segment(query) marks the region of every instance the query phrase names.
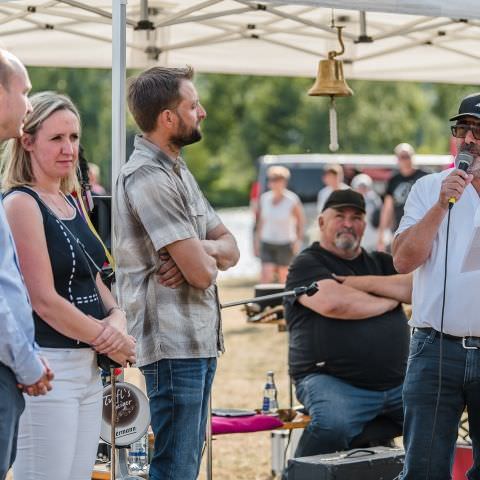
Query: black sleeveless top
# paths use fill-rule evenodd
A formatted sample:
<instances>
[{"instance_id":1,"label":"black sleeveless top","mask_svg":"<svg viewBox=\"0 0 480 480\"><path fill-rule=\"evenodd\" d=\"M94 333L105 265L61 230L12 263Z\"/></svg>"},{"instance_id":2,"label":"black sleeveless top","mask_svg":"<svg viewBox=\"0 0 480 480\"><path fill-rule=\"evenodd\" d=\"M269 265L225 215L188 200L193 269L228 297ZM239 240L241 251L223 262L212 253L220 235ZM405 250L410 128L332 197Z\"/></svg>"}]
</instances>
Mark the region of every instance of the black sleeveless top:
<instances>
[{"instance_id":1,"label":"black sleeveless top","mask_svg":"<svg viewBox=\"0 0 480 480\"><path fill-rule=\"evenodd\" d=\"M16 187L5 194L5 197L16 191L20 191L30 195L36 200L42 214L46 240L54 279L54 283L57 293L73 304L84 313L98 319L103 319L104 313L92 277L96 277L98 271L92 262L100 269L105 261L105 254L102 245L91 231L81 214L74 199L69 194L66 198L75 210L75 216L71 219L59 219L46 206L35 191L27 187ZM34 312L35 334L35 340L41 347L52 348L84 348L90 346L65 336L54 329ZM90 261L84 251L84 249L92 259ZM77 243L77 239L82 244L83 248Z\"/></svg>"}]
</instances>

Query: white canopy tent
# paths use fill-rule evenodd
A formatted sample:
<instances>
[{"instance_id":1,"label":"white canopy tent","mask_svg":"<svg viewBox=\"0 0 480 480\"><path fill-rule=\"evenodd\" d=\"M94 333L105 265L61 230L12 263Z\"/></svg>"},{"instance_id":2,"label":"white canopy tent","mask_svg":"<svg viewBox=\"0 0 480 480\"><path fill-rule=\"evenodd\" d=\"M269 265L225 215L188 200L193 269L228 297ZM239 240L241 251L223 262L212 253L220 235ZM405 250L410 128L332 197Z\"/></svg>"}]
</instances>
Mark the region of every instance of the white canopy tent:
<instances>
[{"instance_id":1,"label":"white canopy tent","mask_svg":"<svg viewBox=\"0 0 480 480\"><path fill-rule=\"evenodd\" d=\"M345 1L341 0L127 0L126 5L126 66L142 68L159 63L174 66L191 64L199 71L264 75L315 76L316 62L337 46L336 33L330 26L333 7L335 23L344 26L346 49L344 57L346 78L477 83L480 76L480 52L478 48L480 29L480 2L476 0L414 0ZM112 5L121 4L122 0L21 0L4 2L0 1L0 42L20 56L28 65L44 66L111 67L111 27Z\"/></svg>"},{"instance_id":2,"label":"white canopy tent","mask_svg":"<svg viewBox=\"0 0 480 480\"><path fill-rule=\"evenodd\" d=\"M318 60L325 58L328 51L338 49L336 31L331 28L332 17L337 25L344 25L343 35L347 49L343 56L346 78L451 82L478 84L480 77L480 2L476 0L370 0L79 0L0 0L0 44L18 55L27 65L40 66L103 67L113 69L113 173L114 179L124 158L124 89L125 67L143 68L157 64L176 66L190 64L198 71L268 75L315 76Z\"/></svg>"}]
</instances>

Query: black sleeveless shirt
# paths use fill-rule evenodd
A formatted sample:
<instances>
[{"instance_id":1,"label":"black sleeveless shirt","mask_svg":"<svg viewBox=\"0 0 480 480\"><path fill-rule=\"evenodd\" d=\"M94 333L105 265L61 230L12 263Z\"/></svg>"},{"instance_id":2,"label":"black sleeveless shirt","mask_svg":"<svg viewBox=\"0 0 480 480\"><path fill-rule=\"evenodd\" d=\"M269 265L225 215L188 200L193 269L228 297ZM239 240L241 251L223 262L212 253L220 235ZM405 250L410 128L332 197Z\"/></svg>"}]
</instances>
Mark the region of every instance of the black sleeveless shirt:
<instances>
[{"instance_id":1,"label":"black sleeveless shirt","mask_svg":"<svg viewBox=\"0 0 480 480\"><path fill-rule=\"evenodd\" d=\"M68 195L67 200L75 208L75 216L71 219L59 219L46 206L35 191L27 187L16 187L5 194L5 197L16 191L21 191L31 196L36 200L42 215L47 246L54 279L55 290L60 295L84 313L98 319L103 319L104 313L92 277L97 275L97 269L92 263L92 259L98 268L101 268L105 260L105 255L102 245L91 231L81 214L72 196ZM41 347L52 348L84 348L90 346L65 336L54 329L34 312L33 314L35 326L35 340ZM92 258L90 261L84 251ZM83 248L77 243L80 242Z\"/></svg>"}]
</instances>

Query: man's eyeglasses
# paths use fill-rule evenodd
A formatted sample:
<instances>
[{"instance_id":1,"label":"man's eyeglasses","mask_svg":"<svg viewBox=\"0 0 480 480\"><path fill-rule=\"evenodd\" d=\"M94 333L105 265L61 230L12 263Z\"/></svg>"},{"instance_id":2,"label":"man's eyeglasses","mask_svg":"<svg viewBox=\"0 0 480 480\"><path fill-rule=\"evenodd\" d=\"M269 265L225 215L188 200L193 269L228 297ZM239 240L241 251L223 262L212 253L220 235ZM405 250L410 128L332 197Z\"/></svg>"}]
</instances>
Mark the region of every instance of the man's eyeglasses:
<instances>
[{"instance_id":1,"label":"man's eyeglasses","mask_svg":"<svg viewBox=\"0 0 480 480\"><path fill-rule=\"evenodd\" d=\"M453 136L457 138L462 138L462 139L466 137L469 130L471 131L473 136L476 140L480 140L480 125L468 125L456 124L458 125L451 126L451 131Z\"/></svg>"}]
</instances>

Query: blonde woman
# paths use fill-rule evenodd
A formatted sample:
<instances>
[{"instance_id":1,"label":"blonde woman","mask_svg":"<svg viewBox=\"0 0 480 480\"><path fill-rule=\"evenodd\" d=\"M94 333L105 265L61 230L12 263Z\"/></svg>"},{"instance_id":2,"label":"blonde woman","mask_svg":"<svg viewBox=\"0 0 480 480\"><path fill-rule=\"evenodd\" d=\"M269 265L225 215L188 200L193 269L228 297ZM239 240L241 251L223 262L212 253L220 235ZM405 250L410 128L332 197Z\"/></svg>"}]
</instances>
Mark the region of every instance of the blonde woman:
<instances>
[{"instance_id":1,"label":"blonde woman","mask_svg":"<svg viewBox=\"0 0 480 480\"><path fill-rule=\"evenodd\" d=\"M260 257L262 263L261 274L261 283L269 283L275 281L285 283L289 265L292 259L300 250L303 241L305 218L302 204L298 196L286 188L290 177L290 171L284 166L272 166L267 169L268 190L261 195L259 203L259 210L254 245L255 255Z\"/></svg>"},{"instance_id":2,"label":"blonde woman","mask_svg":"<svg viewBox=\"0 0 480 480\"><path fill-rule=\"evenodd\" d=\"M77 109L68 97L51 92L42 92L31 97L32 111L27 117L21 139L11 141L5 153L3 179L5 211L16 243L20 263L34 311L36 341L55 373L54 388L48 397L27 397L25 411L20 421L17 459L14 465L15 480L86 480L91 478L99 438L102 402L102 386L97 365L97 351L124 365L134 361L134 340L126 334L125 317L98 274L105 256L101 245L89 229L70 194L75 185L80 133L80 119Z\"/></svg>"}]
</instances>

